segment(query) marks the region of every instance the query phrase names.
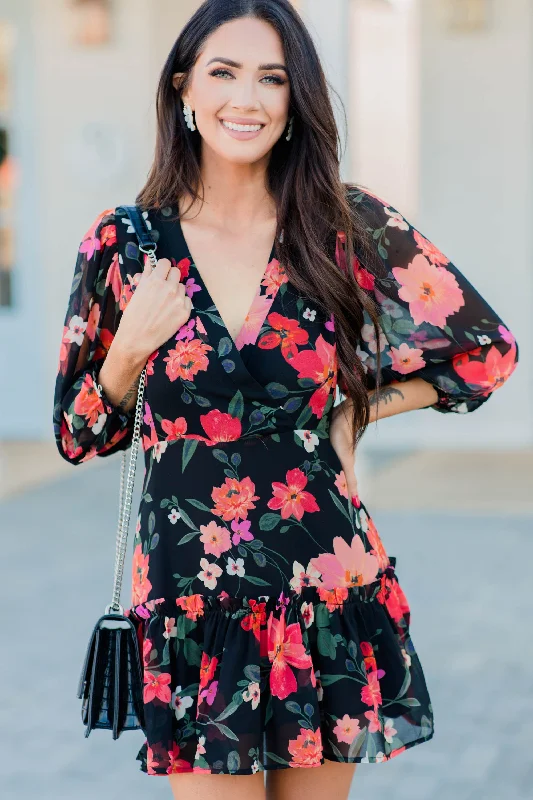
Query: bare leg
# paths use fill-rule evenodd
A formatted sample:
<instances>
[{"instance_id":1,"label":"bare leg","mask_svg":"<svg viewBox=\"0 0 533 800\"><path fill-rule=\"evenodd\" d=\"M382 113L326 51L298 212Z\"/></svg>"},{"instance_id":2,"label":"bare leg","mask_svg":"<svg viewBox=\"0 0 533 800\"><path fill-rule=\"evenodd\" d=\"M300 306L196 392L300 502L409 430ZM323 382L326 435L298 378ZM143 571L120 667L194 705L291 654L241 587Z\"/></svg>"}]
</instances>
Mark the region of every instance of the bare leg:
<instances>
[{"instance_id":1,"label":"bare leg","mask_svg":"<svg viewBox=\"0 0 533 800\"><path fill-rule=\"evenodd\" d=\"M216 800L265 800L264 773L262 771L251 775L211 774L199 773L178 773L169 775L169 779L175 800Z\"/></svg>"},{"instance_id":2,"label":"bare leg","mask_svg":"<svg viewBox=\"0 0 533 800\"><path fill-rule=\"evenodd\" d=\"M302 798L335 798L335 800L347 800L356 765L341 762L337 762L325 759L324 764L318 767L304 768L291 768L268 771L266 780L267 794L267 800L302 800Z\"/></svg>"}]
</instances>

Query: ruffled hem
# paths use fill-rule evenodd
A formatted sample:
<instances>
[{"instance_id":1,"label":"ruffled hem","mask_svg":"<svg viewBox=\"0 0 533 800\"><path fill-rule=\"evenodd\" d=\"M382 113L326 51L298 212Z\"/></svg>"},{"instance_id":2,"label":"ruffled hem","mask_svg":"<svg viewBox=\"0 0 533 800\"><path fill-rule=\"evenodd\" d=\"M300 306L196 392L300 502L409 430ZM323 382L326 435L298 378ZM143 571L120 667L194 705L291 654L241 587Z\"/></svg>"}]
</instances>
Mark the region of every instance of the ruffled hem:
<instances>
[{"instance_id":1,"label":"ruffled hem","mask_svg":"<svg viewBox=\"0 0 533 800\"><path fill-rule=\"evenodd\" d=\"M166 775L178 772L249 774L270 769L320 766L324 760L375 763L386 761L417 744L431 739L434 733L432 708L422 669L409 632L410 610L395 571L395 558L389 558L390 564L373 583L329 590L314 585L276 597L266 595L237 597L193 594L172 599L162 598L135 605L127 613L136 627L144 663L144 732L147 737L137 756L142 771L150 775Z\"/></svg>"}]
</instances>

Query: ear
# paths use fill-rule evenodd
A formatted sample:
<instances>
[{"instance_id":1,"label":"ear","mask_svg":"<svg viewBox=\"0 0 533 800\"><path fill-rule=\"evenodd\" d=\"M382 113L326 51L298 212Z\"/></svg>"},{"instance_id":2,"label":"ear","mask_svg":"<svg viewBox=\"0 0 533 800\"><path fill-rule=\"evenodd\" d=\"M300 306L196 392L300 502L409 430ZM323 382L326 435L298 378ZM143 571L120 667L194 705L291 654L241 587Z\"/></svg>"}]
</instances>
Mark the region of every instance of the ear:
<instances>
[{"instance_id":1,"label":"ear","mask_svg":"<svg viewBox=\"0 0 533 800\"><path fill-rule=\"evenodd\" d=\"M179 91L183 85L186 73L182 72L177 72L173 74L172 80L174 88Z\"/></svg>"}]
</instances>

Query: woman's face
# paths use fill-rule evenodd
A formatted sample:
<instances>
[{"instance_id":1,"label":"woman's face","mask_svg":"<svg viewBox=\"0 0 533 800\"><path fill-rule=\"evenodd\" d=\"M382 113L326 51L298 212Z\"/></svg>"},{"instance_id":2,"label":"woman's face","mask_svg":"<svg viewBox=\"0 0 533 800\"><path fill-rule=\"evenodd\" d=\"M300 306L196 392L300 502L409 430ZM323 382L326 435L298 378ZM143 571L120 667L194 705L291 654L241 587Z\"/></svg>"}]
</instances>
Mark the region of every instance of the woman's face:
<instances>
[{"instance_id":1,"label":"woman's face","mask_svg":"<svg viewBox=\"0 0 533 800\"><path fill-rule=\"evenodd\" d=\"M235 163L253 163L264 157L284 133L288 120L290 90L282 43L276 31L264 21L246 17L226 23L216 30L207 40L194 65L188 86L181 99L192 107L196 128L203 139L202 146L210 148L221 157ZM254 125L254 130L238 130L239 124ZM179 85L177 73L173 85Z\"/></svg>"}]
</instances>

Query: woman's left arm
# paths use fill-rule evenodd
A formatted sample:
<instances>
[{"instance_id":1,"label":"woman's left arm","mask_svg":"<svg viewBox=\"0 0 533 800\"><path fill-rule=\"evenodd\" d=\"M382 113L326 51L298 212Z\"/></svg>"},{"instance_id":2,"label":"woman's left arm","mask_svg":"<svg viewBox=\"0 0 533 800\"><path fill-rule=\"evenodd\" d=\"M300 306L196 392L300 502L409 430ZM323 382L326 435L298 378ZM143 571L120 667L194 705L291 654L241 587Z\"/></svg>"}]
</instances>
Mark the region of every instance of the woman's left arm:
<instances>
[{"instance_id":1,"label":"woman's left arm","mask_svg":"<svg viewBox=\"0 0 533 800\"><path fill-rule=\"evenodd\" d=\"M378 276L363 268L356 257L353 265L359 285L372 296L378 307L380 333L378 342L369 318L365 315L358 351L366 373L371 405L371 420L421 408L431 408L441 412L468 413L480 407L510 376L518 363L518 347L514 336L495 311L451 261L403 217L394 207L364 190L356 189L352 199L365 221L384 265L383 275ZM347 416L338 405L332 418L333 438L346 447ZM375 392L377 372L376 355L379 347L381 355L381 388L378 399Z\"/></svg>"}]
</instances>

